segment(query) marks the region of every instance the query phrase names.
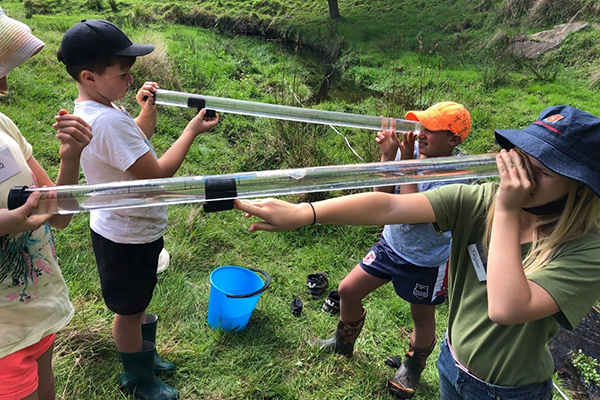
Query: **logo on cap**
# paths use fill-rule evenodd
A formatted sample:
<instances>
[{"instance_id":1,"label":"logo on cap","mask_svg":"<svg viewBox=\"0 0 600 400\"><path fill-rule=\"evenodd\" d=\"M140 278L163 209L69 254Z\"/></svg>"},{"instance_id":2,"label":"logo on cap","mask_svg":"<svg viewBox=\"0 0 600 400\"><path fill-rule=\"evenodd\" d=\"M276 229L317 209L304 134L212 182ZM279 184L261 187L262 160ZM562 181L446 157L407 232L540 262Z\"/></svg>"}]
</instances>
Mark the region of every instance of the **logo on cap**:
<instances>
[{"instance_id":1,"label":"logo on cap","mask_svg":"<svg viewBox=\"0 0 600 400\"><path fill-rule=\"evenodd\" d=\"M564 118L565 117L559 114L554 114L556 115L552 115L542 120L547 123L551 123L556 122Z\"/></svg>"}]
</instances>

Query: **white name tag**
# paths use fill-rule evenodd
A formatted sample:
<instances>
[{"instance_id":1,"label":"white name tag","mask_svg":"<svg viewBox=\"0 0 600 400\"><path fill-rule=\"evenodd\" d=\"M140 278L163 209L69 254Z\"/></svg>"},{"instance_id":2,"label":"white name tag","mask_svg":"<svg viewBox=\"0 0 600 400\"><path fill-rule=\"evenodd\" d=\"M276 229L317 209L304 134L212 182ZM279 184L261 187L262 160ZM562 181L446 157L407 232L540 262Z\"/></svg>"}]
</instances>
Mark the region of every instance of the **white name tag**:
<instances>
[{"instance_id":1,"label":"white name tag","mask_svg":"<svg viewBox=\"0 0 600 400\"><path fill-rule=\"evenodd\" d=\"M487 274L486 270L487 262L487 258L484 253L482 244L480 243L476 243L468 245L467 248L470 257L479 281L487 281Z\"/></svg>"},{"instance_id":2,"label":"white name tag","mask_svg":"<svg viewBox=\"0 0 600 400\"><path fill-rule=\"evenodd\" d=\"M17 162L13 155L8 146L4 145L3 147L0 147L0 182L3 182L15 175L21 171Z\"/></svg>"}]
</instances>

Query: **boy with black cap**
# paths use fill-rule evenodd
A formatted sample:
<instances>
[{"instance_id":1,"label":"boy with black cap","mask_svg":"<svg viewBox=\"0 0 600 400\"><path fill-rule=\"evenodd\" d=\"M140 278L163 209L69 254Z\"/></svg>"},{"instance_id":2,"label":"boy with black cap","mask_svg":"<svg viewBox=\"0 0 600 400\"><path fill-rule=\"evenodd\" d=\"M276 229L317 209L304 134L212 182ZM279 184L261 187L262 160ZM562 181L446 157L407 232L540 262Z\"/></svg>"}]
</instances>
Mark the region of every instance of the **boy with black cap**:
<instances>
[{"instance_id":1,"label":"boy with black cap","mask_svg":"<svg viewBox=\"0 0 600 400\"><path fill-rule=\"evenodd\" d=\"M135 96L142 110L135 120L125 110L112 104L125 96L132 81L130 69L138 56L148 55L155 46L132 43L118 27L108 21L94 19L80 21L68 30L62 39L57 58L66 65L66 70L76 81L79 93L73 113L82 117L94 128L95 138L82 156L82 168L89 184L117 181L171 177L176 173L195 138L218 123L218 115L213 118L204 117L207 110L203 109L188 124L174 144L158 159L149 141L154 132L157 118L157 108L153 103L153 94L159 87L155 82L146 82ZM163 232L167 223L167 206L90 212L91 237L102 287L103 298L108 308L115 313L113 335L124 369L120 379L121 389L133 393L137 398L166 400L178 398L178 392L154 376L174 371L173 364L162 360L156 351L155 339L157 316L145 313L157 281L156 273L159 254L163 247Z\"/></svg>"}]
</instances>

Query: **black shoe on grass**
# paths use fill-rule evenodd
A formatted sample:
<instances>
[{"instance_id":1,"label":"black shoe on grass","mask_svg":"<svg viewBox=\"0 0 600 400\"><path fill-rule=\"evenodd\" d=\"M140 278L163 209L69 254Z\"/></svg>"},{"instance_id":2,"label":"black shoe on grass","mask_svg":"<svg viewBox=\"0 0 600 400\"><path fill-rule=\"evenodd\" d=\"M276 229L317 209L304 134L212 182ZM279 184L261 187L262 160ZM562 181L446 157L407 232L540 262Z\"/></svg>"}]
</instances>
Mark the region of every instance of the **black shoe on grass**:
<instances>
[{"instance_id":1,"label":"black shoe on grass","mask_svg":"<svg viewBox=\"0 0 600 400\"><path fill-rule=\"evenodd\" d=\"M322 310L331 314L332 315L337 315L340 311L340 298L339 294L337 290L333 290L329 292L329 293L322 306Z\"/></svg>"},{"instance_id":2,"label":"black shoe on grass","mask_svg":"<svg viewBox=\"0 0 600 400\"><path fill-rule=\"evenodd\" d=\"M306 283L308 290L312 297L316 299L320 297L325 291L328 287L329 282L328 281L328 275L324 272L318 272L314 274L309 274L307 277Z\"/></svg>"}]
</instances>

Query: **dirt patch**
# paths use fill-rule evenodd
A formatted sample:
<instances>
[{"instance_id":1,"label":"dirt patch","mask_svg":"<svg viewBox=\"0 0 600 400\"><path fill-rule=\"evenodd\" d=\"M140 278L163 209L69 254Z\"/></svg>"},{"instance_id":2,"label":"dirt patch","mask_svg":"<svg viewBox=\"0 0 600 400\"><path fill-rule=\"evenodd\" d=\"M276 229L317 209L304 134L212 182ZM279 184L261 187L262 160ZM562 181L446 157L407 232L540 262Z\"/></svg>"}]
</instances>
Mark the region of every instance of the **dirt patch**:
<instances>
[{"instance_id":1,"label":"dirt patch","mask_svg":"<svg viewBox=\"0 0 600 400\"><path fill-rule=\"evenodd\" d=\"M548 344L552 353L556 369L564 387L571 392L574 400L596 400L600 399L600 386L586 383L583 380L573 365L569 353L571 350L576 352L580 349L588 356L600 361L600 314L597 309L592 309L574 331L569 331L565 329L561 328L559 334Z\"/></svg>"},{"instance_id":2,"label":"dirt patch","mask_svg":"<svg viewBox=\"0 0 600 400\"><path fill-rule=\"evenodd\" d=\"M508 50L510 53L530 59L535 58L559 46L562 41L571 33L581 31L590 25L585 22L578 22L574 23L568 23L555 26L553 29L540 32L530 35L525 35L515 38L513 42L509 45Z\"/></svg>"}]
</instances>

